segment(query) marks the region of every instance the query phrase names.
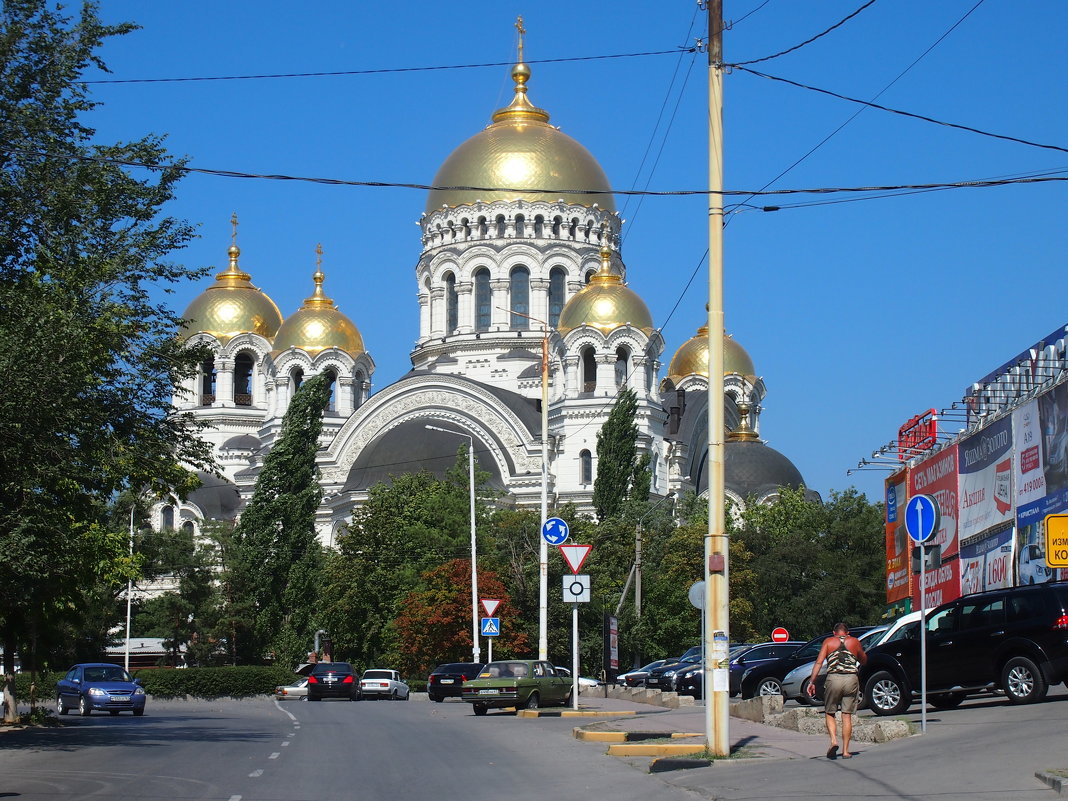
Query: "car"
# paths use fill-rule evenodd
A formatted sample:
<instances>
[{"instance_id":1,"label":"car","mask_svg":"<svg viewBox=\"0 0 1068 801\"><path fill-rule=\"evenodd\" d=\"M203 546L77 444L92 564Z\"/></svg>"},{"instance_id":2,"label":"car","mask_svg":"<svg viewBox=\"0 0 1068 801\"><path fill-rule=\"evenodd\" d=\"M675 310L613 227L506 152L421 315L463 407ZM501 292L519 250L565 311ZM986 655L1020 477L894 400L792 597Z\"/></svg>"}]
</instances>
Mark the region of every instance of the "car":
<instances>
[{"instance_id":1,"label":"car","mask_svg":"<svg viewBox=\"0 0 1068 801\"><path fill-rule=\"evenodd\" d=\"M1019 566L1019 578L1020 584L1032 584L1048 582L1053 576L1053 571L1046 563L1045 553L1042 546L1037 544L1027 544L1022 547Z\"/></svg>"},{"instance_id":2,"label":"car","mask_svg":"<svg viewBox=\"0 0 1068 801\"><path fill-rule=\"evenodd\" d=\"M490 708L509 708L537 709L542 706L556 705L567 706L572 702L572 682L570 678L559 675L551 663L540 660L516 660L493 661L485 665L478 677L465 683L462 689L462 699L471 703L475 716L484 716Z\"/></svg>"},{"instance_id":3,"label":"car","mask_svg":"<svg viewBox=\"0 0 1068 801\"><path fill-rule=\"evenodd\" d=\"M769 642L736 646L728 651L730 697L736 696L739 691L741 674L746 670L762 663L785 656L805 644L800 641L788 641L783 643ZM691 695L696 698L702 698L704 671L700 663L677 674L676 681L677 691L681 694Z\"/></svg>"},{"instance_id":4,"label":"car","mask_svg":"<svg viewBox=\"0 0 1068 801\"><path fill-rule=\"evenodd\" d=\"M761 695L782 695L782 681L789 672L800 665L813 662L818 655L825 639L833 634L828 632L819 637L812 639L794 651L780 658L771 660L743 671L739 683L739 692L742 698L746 699ZM850 627L850 632L857 637L873 628L872 626Z\"/></svg>"},{"instance_id":5,"label":"car","mask_svg":"<svg viewBox=\"0 0 1068 801\"><path fill-rule=\"evenodd\" d=\"M825 663L817 676L815 696L810 696L806 690L815 659L795 668L786 675L781 683L784 700L794 700L802 705L812 705L823 701L823 689L827 668ZM887 637L896 635L896 633L909 631L908 624L919 621L919 612L907 614L893 623L875 627L861 634L858 639L865 650L885 641ZM863 707L863 691L858 703Z\"/></svg>"},{"instance_id":6,"label":"car","mask_svg":"<svg viewBox=\"0 0 1068 801\"><path fill-rule=\"evenodd\" d=\"M676 682L679 674L700 665L701 659L700 649L697 653L688 653L679 659L670 661L664 665L651 671L643 681L646 688L669 692L676 691Z\"/></svg>"},{"instance_id":7,"label":"car","mask_svg":"<svg viewBox=\"0 0 1068 801\"><path fill-rule=\"evenodd\" d=\"M1045 697L1049 686L1068 680L1068 581L1000 589L965 596L932 609L925 623L928 703L942 710L958 706L969 694L994 691L1002 693L1013 704L1035 703ZM896 715L905 712L917 698L920 686L920 637L903 637L871 648L860 676L870 709L877 715Z\"/></svg>"},{"instance_id":8,"label":"car","mask_svg":"<svg viewBox=\"0 0 1068 801\"><path fill-rule=\"evenodd\" d=\"M357 693L356 700L371 699L408 700L410 692L408 685L402 680L398 671L389 669L381 669L377 668L365 670L360 679Z\"/></svg>"},{"instance_id":9,"label":"car","mask_svg":"<svg viewBox=\"0 0 1068 801\"><path fill-rule=\"evenodd\" d=\"M600 681L596 679L580 676L578 680L580 689L582 691L600 686ZM570 680L572 675L570 668L559 666L554 666L557 673L562 676Z\"/></svg>"},{"instance_id":10,"label":"car","mask_svg":"<svg viewBox=\"0 0 1068 801\"><path fill-rule=\"evenodd\" d=\"M308 679L306 676L288 685L282 685L276 686L274 697L279 700L284 700L288 699L295 700L307 700L308 690L307 691Z\"/></svg>"},{"instance_id":11,"label":"car","mask_svg":"<svg viewBox=\"0 0 1068 801\"><path fill-rule=\"evenodd\" d=\"M93 710L105 711L114 716L123 711L129 711L136 716L144 715L147 696L140 680L133 678L121 665L109 663L80 663L72 666L56 686L56 705L58 714L66 715L69 710L76 708L81 716L89 716Z\"/></svg>"},{"instance_id":12,"label":"car","mask_svg":"<svg viewBox=\"0 0 1068 801\"><path fill-rule=\"evenodd\" d=\"M315 664L312 670L308 675L307 694L307 701L320 701L324 698L341 698L347 700L356 700L357 688L354 669L350 663L344 662L321 662Z\"/></svg>"},{"instance_id":13,"label":"car","mask_svg":"<svg viewBox=\"0 0 1068 801\"><path fill-rule=\"evenodd\" d=\"M467 681L476 677L483 667L485 663L446 663L436 667L428 676L427 687L427 693L430 700L438 703L443 702L446 697L460 697L463 684Z\"/></svg>"},{"instance_id":14,"label":"car","mask_svg":"<svg viewBox=\"0 0 1068 801\"><path fill-rule=\"evenodd\" d=\"M667 663L668 659L660 659L639 668L616 675L616 683L627 686L634 687L641 686L649 672Z\"/></svg>"}]
</instances>

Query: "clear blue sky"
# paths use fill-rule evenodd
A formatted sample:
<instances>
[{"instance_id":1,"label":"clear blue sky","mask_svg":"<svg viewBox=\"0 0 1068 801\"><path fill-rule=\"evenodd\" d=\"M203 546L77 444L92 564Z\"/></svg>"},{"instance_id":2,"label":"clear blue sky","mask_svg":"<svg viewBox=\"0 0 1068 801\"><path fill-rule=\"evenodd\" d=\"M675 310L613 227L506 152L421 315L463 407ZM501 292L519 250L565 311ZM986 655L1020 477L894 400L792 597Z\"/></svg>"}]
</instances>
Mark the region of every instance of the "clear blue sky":
<instances>
[{"instance_id":1,"label":"clear blue sky","mask_svg":"<svg viewBox=\"0 0 1068 801\"><path fill-rule=\"evenodd\" d=\"M749 201L784 206L774 214L747 207L730 216L725 236L726 326L750 354L768 386L761 436L795 462L811 486L824 494L853 486L881 500L883 472L845 473L891 438L908 416L959 400L966 386L1068 320L1064 183L957 189L859 201L855 195L800 195ZM502 2L462 8L428 3L324 3L107 0L102 13L107 21L135 20L143 30L110 42L104 52L115 79L220 76L390 69L504 62L514 60L517 14L524 14L531 99L598 158L615 189L687 190L707 187L707 69L703 53L537 64L542 59L673 50L704 34L705 18L690 0L621 0L600 7ZM192 166L241 172L428 184L452 149L482 128L511 95L507 66L343 76L94 86L94 96L105 105L91 118L102 142L163 133L172 153L190 157ZM198 224L201 238L176 257L192 265L225 266L232 211L240 215L241 264L288 316L310 292L316 242L323 242L327 291L356 323L377 366L373 385L380 390L411 368L407 355L418 333L415 270L425 192L190 175L169 211ZM885 106L1037 142L1067 146L1068 5L1058 0L986 0L877 100ZM1068 176L1068 153L1015 144L868 108L773 185L773 189L949 183L1042 172ZM835 31L790 54L751 68L857 98L872 99L976 6L976 0L879 0ZM707 297L706 202L702 197L621 198L628 283L645 299L669 346L663 361L702 324ZM726 189L760 190L849 119L860 106L736 70L725 78ZM863 0L725 0L725 60L737 63L781 52L828 28L861 6ZM207 283L178 288L171 301L180 311Z\"/></svg>"}]
</instances>

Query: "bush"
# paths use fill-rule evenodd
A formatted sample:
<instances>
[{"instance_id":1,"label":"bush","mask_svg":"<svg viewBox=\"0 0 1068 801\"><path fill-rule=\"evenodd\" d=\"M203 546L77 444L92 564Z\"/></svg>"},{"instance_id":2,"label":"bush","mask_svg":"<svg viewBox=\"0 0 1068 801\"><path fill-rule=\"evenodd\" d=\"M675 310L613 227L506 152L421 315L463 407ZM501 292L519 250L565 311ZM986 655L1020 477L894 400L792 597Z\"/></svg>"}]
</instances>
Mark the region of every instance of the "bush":
<instances>
[{"instance_id":1,"label":"bush","mask_svg":"<svg viewBox=\"0 0 1068 801\"><path fill-rule=\"evenodd\" d=\"M239 698L273 694L275 686L293 683L298 677L290 669L278 666L235 666L231 667L210 667L178 669L152 669L135 671L134 676L141 680L146 692L155 698L170 698L190 696L201 698L213 698L228 697Z\"/></svg>"},{"instance_id":2,"label":"bush","mask_svg":"<svg viewBox=\"0 0 1068 801\"><path fill-rule=\"evenodd\" d=\"M36 685L36 703L51 703L55 698L56 683L65 676L65 672L52 672L44 671L37 674ZM15 690L16 696L20 703L29 703L31 699L30 691L32 680L30 673L17 673L15 677Z\"/></svg>"}]
</instances>

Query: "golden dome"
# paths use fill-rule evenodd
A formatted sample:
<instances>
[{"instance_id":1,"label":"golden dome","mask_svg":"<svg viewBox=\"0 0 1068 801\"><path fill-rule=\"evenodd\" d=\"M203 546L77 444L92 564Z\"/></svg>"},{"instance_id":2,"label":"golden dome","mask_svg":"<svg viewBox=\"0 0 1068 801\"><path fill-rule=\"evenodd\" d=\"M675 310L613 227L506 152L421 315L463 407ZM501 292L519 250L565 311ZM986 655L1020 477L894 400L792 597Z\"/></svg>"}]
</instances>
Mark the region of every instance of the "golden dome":
<instances>
[{"instance_id":1,"label":"golden dome","mask_svg":"<svg viewBox=\"0 0 1068 801\"><path fill-rule=\"evenodd\" d=\"M438 170L433 183L439 187L475 187L471 189L432 189L429 193L426 208L427 215L445 206L452 207L472 204L479 200L487 203L499 200L555 201L561 197L568 204L591 206L595 204L610 213L616 210L608 178L599 164L584 146L549 123L549 113L532 105L528 99L526 83L530 76L530 68L520 60L512 69L512 77L515 82L515 95L510 105L495 112L489 126L457 147ZM539 192L530 190L598 190L591 192Z\"/></svg>"},{"instance_id":2,"label":"golden dome","mask_svg":"<svg viewBox=\"0 0 1068 801\"><path fill-rule=\"evenodd\" d=\"M362 336L350 319L336 308L333 300L327 297L323 291L322 285L325 277L318 262L313 278L316 287L312 295L305 300L301 308L283 322L274 340L274 354L280 353L290 348L298 348L313 356L321 351L335 347L357 357L364 349ZM321 245L316 251L321 258Z\"/></svg>"},{"instance_id":3,"label":"golden dome","mask_svg":"<svg viewBox=\"0 0 1068 801\"><path fill-rule=\"evenodd\" d=\"M576 328L586 324L607 333L628 323L649 333L653 330L652 316L640 296L624 284L622 278L610 270L610 251L605 246L601 251L601 269L591 277L589 284L570 299L562 309L557 329L563 335Z\"/></svg>"},{"instance_id":4,"label":"golden dome","mask_svg":"<svg viewBox=\"0 0 1068 801\"><path fill-rule=\"evenodd\" d=\"M668 375L675 384L683 377L694 374L709 377L709 357L707 344L708 332L707 326L700 326L696 335L680 346L671 360L668 370ZM738 374L748 377L755 377L755 367L750 357L743 347L729 335L724 334L724 375Z\"/></svg>"},{"instance_id":5,"label":"golden dome","mask_svg":"<svg viewBox=\"0 0 1068 801\"><path fill-rule=\"evenodd\" d=\"M182 335L188 337L198 333L208 333L225 342L242 333L255 333L271 340L282 323L282 314L273 300L251 283L249 274L240 270L238 266L239 248L233 243L228 251L229 257L229 267L215 276L215 282L189 304L182 316L188 321L182 325Z\"/></svg>"}]
</instances>

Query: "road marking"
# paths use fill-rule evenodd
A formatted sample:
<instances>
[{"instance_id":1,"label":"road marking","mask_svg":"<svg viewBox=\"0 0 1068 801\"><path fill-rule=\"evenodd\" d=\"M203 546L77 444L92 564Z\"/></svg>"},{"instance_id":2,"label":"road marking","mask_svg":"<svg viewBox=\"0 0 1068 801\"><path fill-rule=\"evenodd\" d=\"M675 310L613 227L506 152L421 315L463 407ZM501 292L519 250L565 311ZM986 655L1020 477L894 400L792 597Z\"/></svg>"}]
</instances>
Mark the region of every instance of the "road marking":
<instances>
[{"instance_id":1,"label":"road marking","mask_svg":"<svg viewBox=\"0 0 1068 801\"><path fill-rule=\"evenodd\" d=\"M274 752L267 758L272 759L276 759L280 756L280 752Z\"/></svg>"},{"instance_id":2,"label":"road marking","mask_svg":"<svg viewBox=\"0 0 1068 801\"><path fill-rule=\"evenodd\" d=\"M286 736L290 738L291 738L295 736L295 733L290 733Z\"/></svg>"},{"instance_id":3,"label":"road marking","mask_svg":"<svg viewBox=\"0 0 1068 801\"><path fill-rule=\"evenodd\" d=\"M230 801L241 801L242 797L241 795L233 795L227 800Z\"/></svg>"},{"instance_id":4,"label":"road marking","mask_svg":"<svg viewBox=\"0 0 1068 801\"><path fill-rule=\"evenodd\" d=\"M263 769L258 769L249 774L250 779L251 778L256 778L260 777L263 773Z\"/></svg>"},{"instance_id":5,"label":"road marking","mask_svg":"<svg viewBox=\"0 0 1068 801\"><path fill-rule=\"evenodd\" d=\"M290 742L288 741L283 741L281 744L282 747L285 747L290 745Z\"/></svg>"}]
</instances>

